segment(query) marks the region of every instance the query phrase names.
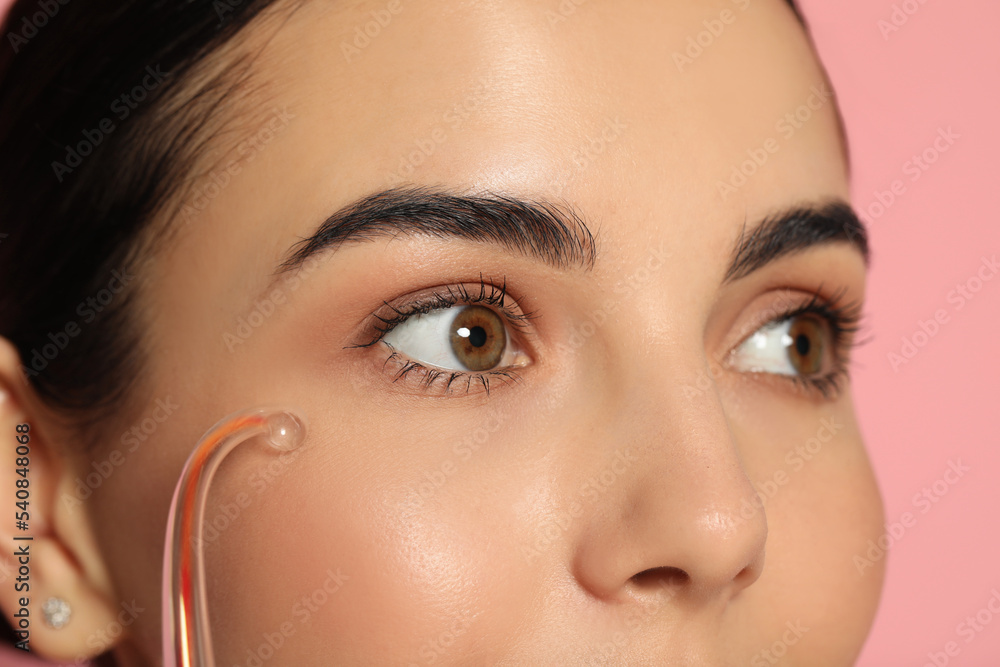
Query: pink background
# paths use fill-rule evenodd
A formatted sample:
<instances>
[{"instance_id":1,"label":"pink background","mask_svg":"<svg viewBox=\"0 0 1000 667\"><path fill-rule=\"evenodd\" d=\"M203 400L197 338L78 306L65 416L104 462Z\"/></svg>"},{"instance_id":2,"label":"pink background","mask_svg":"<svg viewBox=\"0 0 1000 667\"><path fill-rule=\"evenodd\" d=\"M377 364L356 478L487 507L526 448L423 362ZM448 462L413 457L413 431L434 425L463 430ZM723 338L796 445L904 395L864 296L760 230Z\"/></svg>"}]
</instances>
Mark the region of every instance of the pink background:
<instances>
[{"instance_id":1,"label":"pink background","mask_svg":"<svg viewBox=\"0 0 1000 667\"><path fill-rule=\"evenodd\" d=\"M892 547L881 608L859 666L933 665L927 653L942 653L948 642L956 642L959 653L953 657L937 655L938 665L1000 666L1000 613L973 636L958 634L958 625L987 606L993 589L1000 590L1000 439L994 419L1000 397L1000 275L988 282L960 309L947 298L956 285L976 276L983 256L1000 258L1000 221L997 216L1000 101L1000 4L992 0L838 0L801 0L818 48L833 81L847 125L854 169L854 205L869 221L873 256L867 312L873 341L857 350L854 381L858 410L891 523L910 511L916 519ZM949 128L960 137L915 181L904 170L911 157L932 146L939 128ZM952 460L971 468L946 493L923 514L912 497L942 478ZM916 336L917 354L894 370L887 356L903 347L939 309L948 317L933 337ZM894 5L915 11L897 31L883 35L878 21L890 21ZM884 212L870 205L899 178L906 189Z\"/></svg>"},{"instance_id":2,"label":"pink background","mask_svg":"<svg viewBox=\"0 0 1000 667\"><path fill-rule=\"evenodd\" d=\"M854 204L869 223L873 250L867 325L873 341L857 349L854 382L858 410L886 503L887 522L895 522L909 511L914 519L892 546L884 595L875 626L858 665L865 667L924 666L936 652L939 665L975 666L1000 665L1000 613L974 635L960 634L959 624L986 607L994 589L1000 590L1000 437L993 419L1000 411L1000 276L985 283L960 310L948 294L977 275L983 257L1000 256L1000 187L996 162L1000 154L1000 4L994 0L800 0L820 53L832 79L846 121L854 170ZM932 147L941 128L959 136L915 182L907 161ZM940 498L923 514L913 497L943 478L951 460L970 468L953 486L939 481ZM896 31L883 35L878 21L891 22L894 8L913 11ZM902 355L904 337L920 345L911 359L893 369L888 354ZM888 191L897 179L906 190L880 211L876 191ZM944 316L933 336L922 336L921 326L943 309ZM0 649L0 663L17 665L4 649ZM957 656L944 656L947 643L955 641ZM0 0L0 12L10 3Z\"/></svg>"}]
</instances>

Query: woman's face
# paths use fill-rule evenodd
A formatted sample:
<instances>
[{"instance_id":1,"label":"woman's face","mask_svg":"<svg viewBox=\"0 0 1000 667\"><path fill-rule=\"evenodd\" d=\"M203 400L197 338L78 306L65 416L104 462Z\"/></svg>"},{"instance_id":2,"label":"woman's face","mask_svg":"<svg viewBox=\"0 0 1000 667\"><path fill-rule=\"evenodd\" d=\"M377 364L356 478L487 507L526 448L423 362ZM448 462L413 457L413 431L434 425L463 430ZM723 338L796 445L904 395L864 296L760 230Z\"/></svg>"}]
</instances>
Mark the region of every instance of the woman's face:
<instances>
[{"instance_id":1,"label":"woman's face","mask_svg":"<svg viewBox=\"0 0 1000 667\"><path fill-rule=\"evenodd\" d=\"M226 414L263 404L294 408L308 424L309 436L295 457L280 458L263 447L241 446L224 465L212 493L206 540L214 637L220 664L769 664L842 665L856 657L874 614L882 578L881 561L860 573L856 560L881 533L882 508L845 382L830 382L846 356L834 319L864 298L865 262L849 228L818 215L799 225L781 224L782 212L848 200L848 184L834 101L800 24L780 0L636 2L310 2L255 44L251 91L218 134L168 239L141 275L141 311L150 353L148 404L109 446L126 460L85 504L117 596L145 608L133 624L136 645L152 657L159 651L159 583L166 510L183 463L201 434ZM333 219L328 226L375 223L335 248L316 243L302 267L276 275L277 268L335 214L360 199L395 186L428 186L396 197L416 200L402 214ZM492 218L436 194L516 198L573 207L592 235L508 205ZM408 314L433 293L440 297L421 318ZM750 237L742 256L752 258L732 270L735 249ZM771 215L767 235L750 236Z\"/></svg>"}]
</instances>

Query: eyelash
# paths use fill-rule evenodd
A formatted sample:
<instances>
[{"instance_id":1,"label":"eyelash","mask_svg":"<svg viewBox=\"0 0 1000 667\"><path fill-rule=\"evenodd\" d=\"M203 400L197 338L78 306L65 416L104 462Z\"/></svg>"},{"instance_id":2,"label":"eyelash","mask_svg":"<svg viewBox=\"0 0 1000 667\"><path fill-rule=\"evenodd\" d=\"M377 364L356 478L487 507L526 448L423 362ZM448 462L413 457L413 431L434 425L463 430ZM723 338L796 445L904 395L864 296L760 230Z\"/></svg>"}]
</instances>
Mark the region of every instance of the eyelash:
<instances>
[{"instance_id":1,"label":"eyelash","mask_svg":"<svg viewBox=\"0 0 1000 667\"><path fill-rule=\"evenodd\" d=\"M389 318L374 315L384 326L373 325L374 337L369 342L347 347L370 347L381 341L392 330L413 316L461 305L483 304L491 306L502 314L505 320L525 336L529 331L528 320L539 317L538 310L527 313L518 313L505 303L507 295L505 276L501 287L485 282L480 274L479 294L473 294L463 285L448 286L442 290L434 292L400 308L383 301L395 314ZM478 380L488 395L492 381L517 382L521 380L520 373L510 369L482 372L468 372L444 370L432 368L413 360L405 359L404 367L395 375L394 383L414 371L426 376L422 383L426 390L438 380L447 380L444 390L448 391L455 380L463 377L467 378L466 393L470 391L472 383ZM393 351L384 363L395 359L404 359L401 354L386 343Z\"/></svg>"},{"instance_id":2,"label":"eyelash","mask_svg":"<svg viewBox=\"0 0 1000 667\"><path fill-rule=\"evenodd\" d=\"M827 324L832 337L833 369L820 376L793 375L780 377L804 389L820 394L826 401L840 394L843 381L847 379L850 350L860 344L853 336L860 330L861 306L857 301L839 304L847 288L833 295L829 300L820 295L821 285L807 303L787 310L761 324L755 331L766 325L808 314L816 316ZM472 294L462 285L450 286L422 297L402 307L397 307L383 301L395 314L390 317L373 316L385 326L372 325L374 336L369 342L346 347L370 347L380 342L388 333L413 316L461 305L487 304L502 313L506 321L525 335L529 329L527 322L539 316L538 310L527 313L518 313L506 305L506 278L500 288L484 281L481 274L479 294ZM422 385L428 390L437 380L446 380L445 393L455 380L462 377L467 377L466 394L471 389L472 382L480 382L488 395L492 381L517 382L521 380L520 374L512 369L483 372L466 372L435 369L405 358L387 343L392 352L383 365L394 359L404 359L405 363L392 382L398 381L414 371L425 376Z\"/></svg>"},{"instance_id":3,"label":"eyelash","mask_svg":"<svg viewBox=\"0 0 1000 667\"><path fill-rule=\"evenodd\" d=\"M831 346L833 350L833 368L825 374L818 376L788 375L779 377L793 382L800 388L819 394L825 401L838 397L843 387L843 382L848 379L848 365L851 350L864 342L856 340L855 335L859 330L862 318L860 301L840 303L848 288L842 288L828 299L820 295L823 286L820 285L806 304L791 308L761 324L755 331L768 324L777 323L803 315L814 315L827 324L832 337ZM743 340L733 350L737 349Z\"/></svg>"}]
</instances>

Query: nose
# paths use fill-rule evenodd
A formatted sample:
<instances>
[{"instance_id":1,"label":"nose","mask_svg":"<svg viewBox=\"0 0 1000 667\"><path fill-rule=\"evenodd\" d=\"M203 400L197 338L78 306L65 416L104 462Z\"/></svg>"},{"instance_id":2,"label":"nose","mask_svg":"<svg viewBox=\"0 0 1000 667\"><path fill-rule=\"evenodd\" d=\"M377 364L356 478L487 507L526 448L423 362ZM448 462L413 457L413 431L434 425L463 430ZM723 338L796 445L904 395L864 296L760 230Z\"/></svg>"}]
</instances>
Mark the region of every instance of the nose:
<instances>
[{"instance_id":1,"label":"nose","mask_svg":"<svg viewBox=\"0 0 1000 667\"><path fill-rule=\"evenodd\" d=\"M611 601L636 595L685 595L688 599L705 601L731 598L758 579L763 568L767 526L766 515L741 461L739 448L715 388L693 390L697 376L706 372L703 367L692 367L686 372L671 372L671 382L646 378L629 386L637 388L618 395L611 422L597 432L602 451L614 451L621 472L613 479L605 473L604 499L583 524L573 561L574 577L594 596Z\"/></svg>"}]
</instances>

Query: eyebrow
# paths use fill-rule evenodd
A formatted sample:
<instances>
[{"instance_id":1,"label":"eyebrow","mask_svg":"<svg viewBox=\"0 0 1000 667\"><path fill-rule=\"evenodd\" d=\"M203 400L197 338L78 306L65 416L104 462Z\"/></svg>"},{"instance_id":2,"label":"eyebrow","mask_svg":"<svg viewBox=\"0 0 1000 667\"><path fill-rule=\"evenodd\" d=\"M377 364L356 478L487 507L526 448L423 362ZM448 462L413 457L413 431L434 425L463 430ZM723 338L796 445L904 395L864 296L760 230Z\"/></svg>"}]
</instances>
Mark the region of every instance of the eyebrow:
<instances>
[{"instance_id":1,"label":"eyebrow","mask_svg":"<svg viewBox=\"0 0 1000 667\"><path fill-rule=\"evenodd\" d=\"M582 217L570 207L544 202L535 202L497 194L481 196L465 196L424 186L391 188L365 197L333 214L321 224L315 233L294 245L289 256L278 268L278 275L299 268L312 256L350 243L388 236L407 235L427 235L441 239L458 239L502 247L563 271L575 269L586 271L593 269L598 252L596 239Z\"/></svg>"},{"instance_id":2,"label":"eyebrow","mask_svg":"<svg viewBox=\"0 0 1000 667\"><path fill-rule=\"evenodd\" d=\"M748 233L746 222L735 245L723 282L731 282L745 276L782 257L817 246L837 242L846 242L859 252L867 267L870 256L866 228L852 207L844 201L836 200L821 206L799 206L769 215Z\"/></svg>"},{"instance_id":3,"label":"eyebrow","mask_svg":"<svg viewBox=\"0 0 1000 667\"><path fill-rule=\"evenodd\" d=\"M561 271L592 271L598 256L598 236L591 232L584 218L570 206L528 200L497 194L469 196L425 186L392 188L374 193L342 208L322 222L314 233L293 245L284 261L278 266L275 276L299 269L312 257L352 243L402 235L426 235L441 239L458 239L499 247L523 255ZM729 282L745 276L783 256L814 246L844 240L856 248L868 263L867 233L862 223L849 205L839 200L819 207L801 206L770 215L748 233L745 223L733 251L724 281Z\"/></svg>"}]
</instances>

